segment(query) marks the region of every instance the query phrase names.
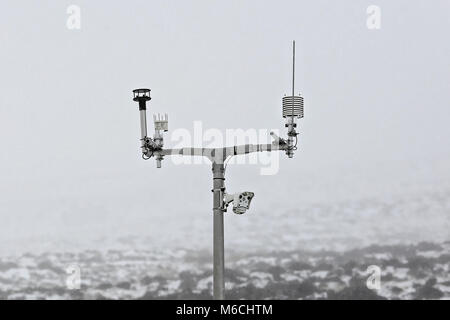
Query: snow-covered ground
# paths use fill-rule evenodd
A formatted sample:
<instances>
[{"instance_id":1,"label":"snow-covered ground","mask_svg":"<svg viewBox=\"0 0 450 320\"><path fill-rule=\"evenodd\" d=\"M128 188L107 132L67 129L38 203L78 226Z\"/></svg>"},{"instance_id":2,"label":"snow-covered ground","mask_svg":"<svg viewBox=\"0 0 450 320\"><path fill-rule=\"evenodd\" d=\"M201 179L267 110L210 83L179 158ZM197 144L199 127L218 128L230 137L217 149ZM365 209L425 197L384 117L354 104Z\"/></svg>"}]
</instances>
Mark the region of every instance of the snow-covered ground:
<instances>
[{"instance_id":1,"label":"snow-covered ground","mask_svg":"<svg viewBox=\"0 0 450 320\"><path fill-rule=\"evenodd\" d=\"M322 298L349 299L353 298L450 299L450 188L440 184L439 188L425 188L415 192L405 192L396 195L367 198L357 197L351 200L304 203L291 210L252 208L248 214L237 216L227 212L225 219L226 241L227 292L229 298L317 299ZM112 299L209 298L212 284L211 269L211 217L202 212L195 214L185 213L175 220L156 213L136 224L133 215L127 216L127 208L123 208L122 228L113 229L107 221L97 229L87 228L81 233L53 234L30 237L3 238L0 247L0 298L55 299L91 299L108 298ZM367 268L370 264L381 267L381 287L378 292L366 288ZM66 286L67 277L66 268L71 265L80 266L82 285L81 290L68 290ZM132 224L133 236L125 232L127 224Z\"/></svg>"},{"instance_id":2,"label":"snow-covered ground","mask_svg":"<svg viewBox=\"0 0 450 320\"><path fill-rule=\"evenodd\" d=\"M227 297L233 299L355 299L450 299L450 242L438 244L423 242L416 245L373 246L341 252L323 251L284 250L272 252L262 251L245 254L231 250L227 256L226 285ZM0 263L0 299L7 299L206 299L210 298L212 285L210 253L206 251L192 251L179 249L156 251L132 250L85 251L77 253L61 253L27 254L17 257L1 258ZM366 282L371 273L367 268L373 264L381 268L380 290L367 289ZM72 290L66 285L70 277L66 269L73 264L79 265L81 285L79 290Z\"/></svg>"}]
</instances>

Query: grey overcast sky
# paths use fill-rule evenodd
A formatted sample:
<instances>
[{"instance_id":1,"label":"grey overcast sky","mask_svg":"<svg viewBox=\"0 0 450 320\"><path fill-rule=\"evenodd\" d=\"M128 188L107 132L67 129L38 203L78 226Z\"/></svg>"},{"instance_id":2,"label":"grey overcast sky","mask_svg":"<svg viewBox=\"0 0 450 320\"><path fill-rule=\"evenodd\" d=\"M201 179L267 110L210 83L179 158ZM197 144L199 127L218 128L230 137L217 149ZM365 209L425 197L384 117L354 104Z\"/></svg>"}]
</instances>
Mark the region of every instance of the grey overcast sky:
<instances>
[{"instance_id":1,"label":"grey overcast sky","mask_svg":"<svg viewBox=\"0 0 450 320\"><path fill-rule=\"evenodd\" d=\"M297 90L305 97L305 118L300 123L300 147L294 159L280 158L280 172L273 176L261 176L257 165L231 165L227 173L227 186L230 191L251 190L256 192L254 207L258 209L281 203L287 209L306 202L346 199L357 196L366 197L403 186L438 181L449 172L450 100L450 2L446 0L420 1L324 1L56 1L7 1L0 2L0 212L0 237L24 236L51 232L65 224L100 224L107 220L120 221L163 212L171 219L183 214L206 214L211 206L211 175L209 166L176 166L166 159L158 171L153 160L145 162L139 157L139 114L130 92L137 87L152 88L151 112L168 112L170 131L179 128L193 129L193 121L201 120L204 128L284 129L281 117L281 97L291 89L291 41L297 42ZM72 4L81 7L81 30L70 30L66 28L67 7ZM366 27L367 7L372 4L381 7L381 30L370 30Z\"/></svg>"}]
</instances>

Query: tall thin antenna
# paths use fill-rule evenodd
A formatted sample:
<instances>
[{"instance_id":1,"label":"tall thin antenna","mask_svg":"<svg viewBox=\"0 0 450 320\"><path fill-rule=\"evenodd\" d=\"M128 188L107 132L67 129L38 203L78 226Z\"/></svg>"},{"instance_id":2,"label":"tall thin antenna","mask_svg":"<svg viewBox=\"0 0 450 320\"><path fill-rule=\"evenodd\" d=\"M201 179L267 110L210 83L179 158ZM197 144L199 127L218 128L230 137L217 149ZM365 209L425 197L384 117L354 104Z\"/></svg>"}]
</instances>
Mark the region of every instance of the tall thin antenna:
<instances>
[{"instance_id":1,"label":"tall thin antenna","mask_svg":"<svg viewBox=\"0 0 450 320\"><path fill-rule=\"evenodd\" d=\"M294 106L295 104L294 99L295 77L295 40L293 40L293 62L292 79L292 115L294 115ZM292 118L293 120L293 117Z\"/></svg>"},{"instance_id":2,"label":"tall thin antenna","mask_svg":"<svg viewBox=\"0 0 450 320\"><path fill-rule=\"evenodd\" d=\"M295 79L295 39L293 42L293 64L292 81L292 96L294 96Z\"/></svg>"}]
</instances>

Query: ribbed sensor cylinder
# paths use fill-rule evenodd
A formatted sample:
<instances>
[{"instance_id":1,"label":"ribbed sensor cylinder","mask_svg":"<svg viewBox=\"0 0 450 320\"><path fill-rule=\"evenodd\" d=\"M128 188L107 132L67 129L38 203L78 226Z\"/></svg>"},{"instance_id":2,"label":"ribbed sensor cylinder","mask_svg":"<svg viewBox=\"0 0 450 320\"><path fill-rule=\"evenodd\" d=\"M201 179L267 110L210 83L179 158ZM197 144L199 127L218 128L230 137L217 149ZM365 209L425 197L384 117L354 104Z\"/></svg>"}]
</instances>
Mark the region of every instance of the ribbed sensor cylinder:
<instances>
[{"instance_id":1,"label":"ribbed sensor cylinder","mask_svg":"<svg viewBox=\"0 0 450 320\"><path fill-rule=\"evenodd\" d=\"M282 100L282 106L283 116L284 118L289 117L294 117L303 118L304 114L304 106L303 97L299 96L285 96Z\"/></svg>"}]
</instances>

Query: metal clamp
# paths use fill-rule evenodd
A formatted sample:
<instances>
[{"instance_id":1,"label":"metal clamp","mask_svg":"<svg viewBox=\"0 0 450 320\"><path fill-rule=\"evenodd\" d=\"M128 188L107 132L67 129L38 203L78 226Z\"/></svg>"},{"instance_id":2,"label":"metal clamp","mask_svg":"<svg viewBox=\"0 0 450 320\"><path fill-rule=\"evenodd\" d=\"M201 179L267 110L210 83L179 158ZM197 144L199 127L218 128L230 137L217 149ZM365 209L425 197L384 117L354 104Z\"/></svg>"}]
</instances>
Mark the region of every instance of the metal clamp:
<instances>
[{"instance_id":1,"label":"metal clamp","mask_svg":"<svg viewBox=\"0 0 450 320\"><path fill-rule=\"evenodd\" d=\"M223 212L227 211L226 210L224 203L224 201L225 187L223 187L218 189L214 189L210 190L214 193L217 192L219 192L219 198L218 203L214 202L213 210L220 210Z\"/></svg>"}]
</instances>

